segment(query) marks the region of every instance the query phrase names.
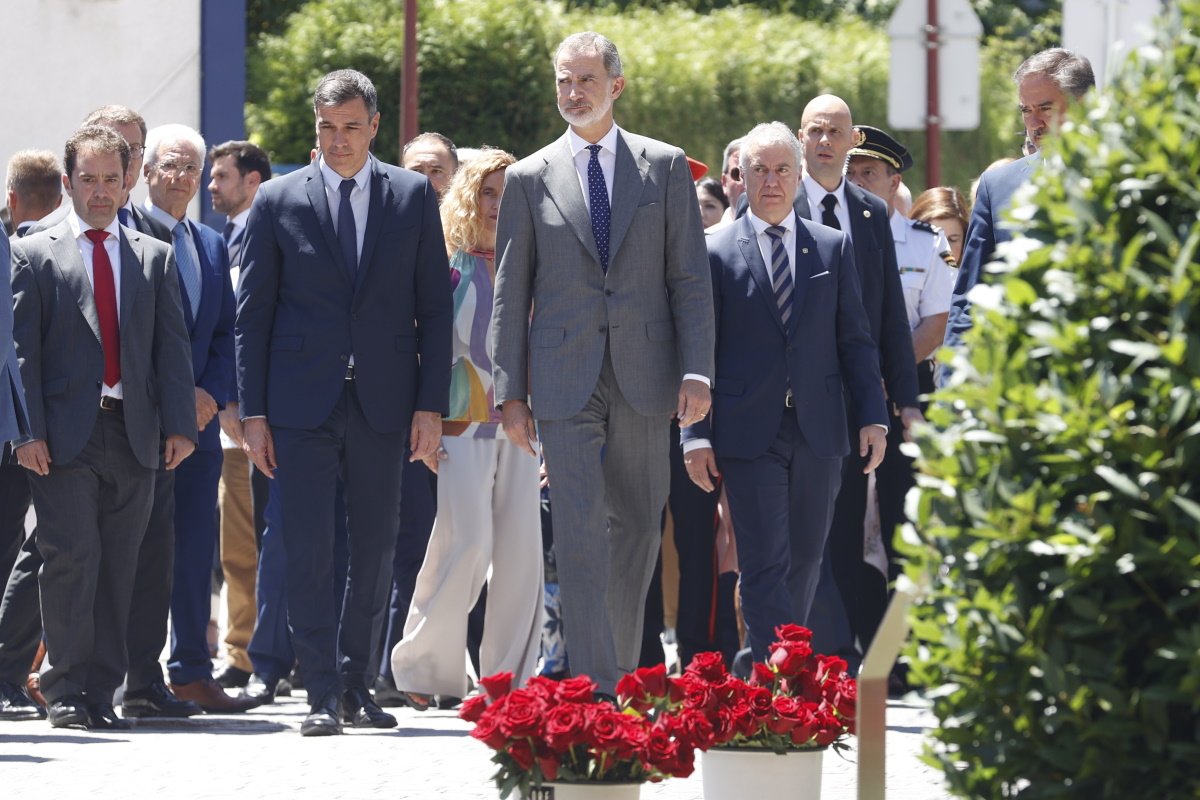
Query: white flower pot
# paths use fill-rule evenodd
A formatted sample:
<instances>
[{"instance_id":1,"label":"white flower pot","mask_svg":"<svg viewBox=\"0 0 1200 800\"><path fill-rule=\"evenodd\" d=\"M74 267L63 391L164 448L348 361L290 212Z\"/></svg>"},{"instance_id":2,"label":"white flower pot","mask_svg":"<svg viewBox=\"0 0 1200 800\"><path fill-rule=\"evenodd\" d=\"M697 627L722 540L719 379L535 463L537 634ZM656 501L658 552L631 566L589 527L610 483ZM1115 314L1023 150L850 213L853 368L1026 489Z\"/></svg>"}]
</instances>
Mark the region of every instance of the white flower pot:
<instances>
[{"instance_id":1,"label":"white flower pot","mask_svg":"<svg viewBox=\"0 0 1200 800\"><path fill-rule=\"evenodd\" d=\"M578 783L556 782L548 782L539 787L531 787L527 793L522 795L522 800L638 800L640 793L641 783L582 782Z\"/></svg>"},{"instance_id":2,"label":"white flower pot","mask_svg":"<svg viewBox=\"0 0 1200 800\"><path fill-rule=\"evenodd\" d=\"M740 800L778 796L781 788L786 787L789 796L809 800L816 800L820 797L822 772L823 749L794 751L781 756L769 750L751 749L714 749L701 753L701 768L704 800Z\"/></svg>"}]
</instances>

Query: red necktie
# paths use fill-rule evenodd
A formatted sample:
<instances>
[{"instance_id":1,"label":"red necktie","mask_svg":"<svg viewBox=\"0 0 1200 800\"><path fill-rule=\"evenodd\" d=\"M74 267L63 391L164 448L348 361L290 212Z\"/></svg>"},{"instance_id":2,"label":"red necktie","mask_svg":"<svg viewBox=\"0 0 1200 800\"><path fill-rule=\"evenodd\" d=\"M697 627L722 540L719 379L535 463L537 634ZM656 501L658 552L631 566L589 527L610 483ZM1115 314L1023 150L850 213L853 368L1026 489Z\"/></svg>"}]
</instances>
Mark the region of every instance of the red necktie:
<instances>
[{"instance_id":1,"label":"red necktie","mask_svg":"<svg viewBox=\"0 0 1200 800\"><path fill-rule=\"evenodd\" d=\"M112 267L104 242L108 235L107 231L91 229L84 233L93 243L93 292L99 320L102 344L105 358L104 383L112 388L121 380L120 357L120 336L115 285Z\"/></svg>"}]
</instances>

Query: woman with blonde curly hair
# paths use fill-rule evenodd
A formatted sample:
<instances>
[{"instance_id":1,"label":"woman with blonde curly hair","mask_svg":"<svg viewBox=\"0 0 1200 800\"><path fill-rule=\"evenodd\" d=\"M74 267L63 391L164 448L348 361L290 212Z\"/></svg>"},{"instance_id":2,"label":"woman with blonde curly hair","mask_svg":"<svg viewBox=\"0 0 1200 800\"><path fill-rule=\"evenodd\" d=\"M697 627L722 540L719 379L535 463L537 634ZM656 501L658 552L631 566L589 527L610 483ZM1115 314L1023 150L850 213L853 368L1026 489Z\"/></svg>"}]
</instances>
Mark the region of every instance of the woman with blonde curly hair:
<instances>
[{"instance_id":1,"label":"woman with blonde curly hair","mask_svg":"<svg viewBox=\"0 0 1200 800\"><path fill-rule=\"evenodd\" d=\"M506 168L516 161L510 153L487 147L455 174L440 208L449 253L454 307L453 356L449 415L443 419L443 449L426 463L438 473L438 513L425 558L417 579L402 639L391 653L395 683L416 709L427 708L432 695L463 697L468 692L464 666L468 615L487 579L488 599L479 659L482 676L510 670L520 683L535 673L542 626L542 563L538 463L507 441L495 405L490 356L486 344L493 302L496 226Z\"/></svg>"}]
</instances>

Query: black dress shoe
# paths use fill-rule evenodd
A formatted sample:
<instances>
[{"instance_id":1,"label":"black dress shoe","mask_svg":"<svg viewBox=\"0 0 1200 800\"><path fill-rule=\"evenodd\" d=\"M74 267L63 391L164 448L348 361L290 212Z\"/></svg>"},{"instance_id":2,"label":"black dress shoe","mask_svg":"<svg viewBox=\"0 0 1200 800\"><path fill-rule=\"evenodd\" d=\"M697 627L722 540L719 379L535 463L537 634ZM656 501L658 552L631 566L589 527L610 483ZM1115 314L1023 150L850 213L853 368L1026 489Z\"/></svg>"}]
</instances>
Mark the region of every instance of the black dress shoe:
<instances>
[{"instance_id":1,"label":"black dress shoe","mask_svg":"<svg viewBox=\"0 0 1200 800\"><path fill-rule=\"evenodd\" d=\"M458 707L462 704L463 698L450 695L436 695L436 705L439 710L452 710Z\"/></svg>"},{"instance_id":2,"label":"black dress shoe","mask_svg":"<svg viewBox=\"0 0 1200 800\"><path fill-rule=\"evenodd\" d=\"M365 687L356 687L345 691L343 698L343 718L345 722L351 724L357 728L393 728L397 726L397 719L391 714L386 712L375 702L370 693Z\"/></svg>"},{"instance_id":3,"label":"black dress shoe","mask_svg":"<svg viewBox=\"0 0 1200 800\"><path fill-rule=\"evenodd\" d=\"M41 714L39 706L32 701L23 688L6 681L0 681L0 720L9 721L35 720L40 718Z\"/></svg>"},{"instance_id":4,"label":"black dress shoe","mask_svg":"<svg viewBox=\"0 0 1200 800\"><path fill-rule=\"evenodd\" d=\"M281 683L280 679L253 673L239 696L250 698L258 701L260 705L274 704Z\"/></svg>"},{"instance_id":5,"label":"black dress shoe","mask_svg":"<svg viewBox=\"0 0 1200 800\"><path fill-rule=\"evenodd\" d=\"M220 686L225 689L246 687L251 676L250 672L243 670L232 665L227 665L213 677Z\"/></svg>"},{"instance_id":6,"label":"black dress shoe","mask_svg":"<svg viewBox=\"0 0 1200 800\"><path fill-rule=\"evenodd\" d=\"M378 677L375 683L374 690L374 697L377 704L383 707L402 707L408 705L405 697L405 693L395 688L390 681L382 677Z\"/></svg>"},{"instance_id":7,"label":"black dress shoe","mask_svg":"<svg viewBox=\"0 0 1200 800\"><path fill-rule=\"evenodd\" d=\"M89 727L94 730L128 730L132 727L130 722L118 716L112 705L108 704L90 704L86 707Z\"/></svg>"},{"instance_id":8,"label":"black dress shoe","mask_svg":"<svg viewBox=\"0 0 1200 800\"><path fill-rule=\"evenodd\" d=\"M122 704L122 715L127 718L157 717L184 718L202 713L203 709L196 703L179 699L173 695L161 679L155 681L143 689L126 691Z\"/></svg>"},{"instance_id":9,"label":"black dress shoe","mask_svg":"<svg viewBox=\"0 0 1200 800\"><path fill-rule=\"evenodd\" d=\"M341 705L336 695L330 694L312 706L310 712L301 724L300 732L302 736L308 737L336 735L341 733Z\"/></svg>"},{"instance_id":10,"label":"black dress shoe","mask_svg":"<svg viewBox=\"0 0 1200 800\"><path fill-rule=\"evenodd\" d=\"M88 728L90 722L88 713L81 695L68 695L50 702L47 712L47 718L52 727L58 728L77 727Z\"/></svg>"}]
</instances>

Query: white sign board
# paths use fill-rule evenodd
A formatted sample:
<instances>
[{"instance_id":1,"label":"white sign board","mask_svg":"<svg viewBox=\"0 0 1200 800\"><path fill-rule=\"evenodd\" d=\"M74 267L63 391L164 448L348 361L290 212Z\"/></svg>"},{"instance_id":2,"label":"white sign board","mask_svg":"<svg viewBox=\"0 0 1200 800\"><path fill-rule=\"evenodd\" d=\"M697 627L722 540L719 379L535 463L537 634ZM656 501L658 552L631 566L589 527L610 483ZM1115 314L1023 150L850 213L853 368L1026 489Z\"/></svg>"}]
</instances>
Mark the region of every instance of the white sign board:
<instances>
[{"instance_id":1,"label":"white sign board","mask_svg":"<svg viewBox=\"0 0 1200 800\"><path fill-rule=\"evenodd\" d=\"M1088 58L1092 65L1099 88L1103 88L1108 78L1131 50L1150 41L1155 16L1162 10L1163 4L1154 0L1063 0L1063 46Z\"/></svg>"},{"instance_id":2,"label":"white sign board","mask_svg":"<svg viewBox=\"0 0 1200 800\"><path fill-rule=\"evenodd\" d=\"M982 34L982 25L967 0L937 0L940 48L938 52L939 120L943 130L972 130L979 126L980 117L979 62L979 40ZM926 29L928 0L901 0L889 23L888 30L891 41L888 108L888 123L891 128L899 130L925 129L927 120Z\"/></svg>"}]
</instances>

